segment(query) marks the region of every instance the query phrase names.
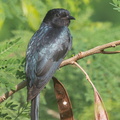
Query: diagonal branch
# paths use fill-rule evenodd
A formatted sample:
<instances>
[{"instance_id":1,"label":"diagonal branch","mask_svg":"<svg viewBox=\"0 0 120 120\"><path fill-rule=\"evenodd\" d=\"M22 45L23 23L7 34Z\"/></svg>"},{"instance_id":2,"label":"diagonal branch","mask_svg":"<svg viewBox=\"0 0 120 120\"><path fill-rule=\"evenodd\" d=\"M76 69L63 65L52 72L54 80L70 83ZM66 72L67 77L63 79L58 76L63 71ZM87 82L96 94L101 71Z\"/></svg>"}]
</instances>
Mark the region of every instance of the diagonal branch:
<instances>
[{"instance_id":1,"label":"diagonal branch","mask_svg":"<svg viewBox=\"0 0 120 120\"><path fill-rule=\"evenodd\" d=\"M27 81L25 80L23 81L14 87L17 88L15 90L11 90L7 92L0 97L0 103L7 99L7 98L11 96L16 92L23 88L27 85Z\"/></svg>"},{"instance_id":2,"label":"diagonal branch","mask_svg":"<svg viewBox=\"0 0 120 120\"><path fill-rule=\"evenodd\" d=\"M72 64L73 61L76 61L74 62L78 61L78 60L91 55L100 53L103 54L114 54L112 53L116 54L114 53L120 53L120 51L115 51L117 52L113 51L109 52L104 51L105 49L115 47L119 45L120 45L120 40L112 42L99 46L98 46L87 51L83 52L81 52L75 55L75 56L63 61L60 66L61 67L65 66L69 64Z\"/></svg>"},{"instance_id":3,"label":"diagonal branch","mask_svg":"<svg viewBox=\"0 0 120 120\"><path fill-rule=\"evenodd\" d=\"M105 49L115 47L119 45L120 45L120 40L112 42L99 46L98 46L89 50L82 52L79 53L75 55L75 56L63 61L60 66L61 67L68 65L73 64L73 62L79 61L78 60L91 55L100 53L103 54L111 54L120 53L120 51L104 51ZM16 86L16 90L12 90L4 94L0 97L0 103L7 99L9 97L16 92L25 87L27 82L25 81L27 80L23 81L17 85Z\"/></svg>"}]
</instances>

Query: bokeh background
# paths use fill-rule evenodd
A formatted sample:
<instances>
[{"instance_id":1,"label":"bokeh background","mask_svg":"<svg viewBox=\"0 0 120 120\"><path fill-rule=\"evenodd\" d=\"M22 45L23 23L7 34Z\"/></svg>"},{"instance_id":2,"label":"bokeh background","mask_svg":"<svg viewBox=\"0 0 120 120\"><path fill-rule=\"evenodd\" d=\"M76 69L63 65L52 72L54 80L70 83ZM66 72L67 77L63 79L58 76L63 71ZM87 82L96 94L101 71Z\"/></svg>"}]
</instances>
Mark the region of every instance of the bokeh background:
<instances>
[{"instance_id":1,"label":"bokeh background","mask_svg":"<svg viewBox=\"0 0 120 120\"><path fill-rule=\"evenodd\" d=\"M71 25L69 26L71 33L73 37L73 47L71 51L67 55L66 59L73 56L79 52L88 50L99 45L105 44L109 42L115 41L120 39L120 12L112 8L116 7L109 3L116 3L117 0L68 0L29 0L0 0L0 95L11 89L15 89L14 86L24 80L25 80L25 74L24 70L25 62L25 57L27 45L30 39L34 33L39 27L47 11L54 8L64 8L69 10L72 16L73 16L77 19L71 22ZM80 65L84 68L89 75L91 79L100 93L103 100L109 116L110 120L120 120L120 61L120 55L118 54L104 55L106 54L96 54L85 58L78 61ZM67 66L58 70L55 75L64 85L68 92L70 97L73 108L74 116L76 120L94 120L94 97L92 88L81 71L73 66ZM16 93L4 102L0 104L0 120L19 120L23 119L25 120L29 120L30 104L27 104L26 99L26 87ZM56 120L58 119L50 115L48 111L51 110L58 112L57 103L55 97L53 86L53 81L51 80L41 94L40 109L40 120ZM109 50L115 50L120 49L120 47L116 47Z\"/></svg>"}]
</instances>

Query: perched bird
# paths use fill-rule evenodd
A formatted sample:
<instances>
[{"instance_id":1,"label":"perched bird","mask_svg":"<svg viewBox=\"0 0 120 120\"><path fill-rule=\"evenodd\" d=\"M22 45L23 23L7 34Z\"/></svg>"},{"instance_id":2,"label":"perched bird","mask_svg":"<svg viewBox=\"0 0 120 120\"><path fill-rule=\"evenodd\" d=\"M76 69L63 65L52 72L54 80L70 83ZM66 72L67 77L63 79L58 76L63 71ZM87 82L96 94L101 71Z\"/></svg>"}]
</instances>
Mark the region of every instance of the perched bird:
<instances>
[{"instance_id":1,"label":"perched bird","mask_svg":"<svg viewBox=\"0 0 120 120\"><path fill-rule=\"evenodd\" d=\"M27 99L28 101L31 100L31 120L36 120L38 119L39 101L39 94L40 92L45 86L52 77L55 72L59 67L60 64L66 55L69 50L71 49L72 43L72 38L69 30L68 27L70 23L70 20L74 20L75 18L70 15L69 11L68 11L64 9L51 9L53 10L49 10L44 19L40 27L35 33L32 37L29 43L26 55L26 71L27 85L28 95Z\"/></svg>"}]
</instances>

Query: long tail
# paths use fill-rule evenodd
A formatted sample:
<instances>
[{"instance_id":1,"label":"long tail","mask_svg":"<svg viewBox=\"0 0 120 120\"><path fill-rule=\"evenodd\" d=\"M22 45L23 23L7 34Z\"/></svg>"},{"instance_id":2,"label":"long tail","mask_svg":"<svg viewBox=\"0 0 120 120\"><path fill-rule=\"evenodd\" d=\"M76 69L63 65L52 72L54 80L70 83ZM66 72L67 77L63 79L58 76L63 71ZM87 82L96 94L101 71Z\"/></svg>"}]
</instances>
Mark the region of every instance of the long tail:
<instances>
[{"instance_id":1,"label":"long tail","mask_svg":"<svg viewBox=\"0 0 120 120\"><path fill-rule=\"evenodd\" d=\"M40 96L40 92L35 98L31 100L31 120L39 120L39 104Z\"/></svg>"}]
</instances>

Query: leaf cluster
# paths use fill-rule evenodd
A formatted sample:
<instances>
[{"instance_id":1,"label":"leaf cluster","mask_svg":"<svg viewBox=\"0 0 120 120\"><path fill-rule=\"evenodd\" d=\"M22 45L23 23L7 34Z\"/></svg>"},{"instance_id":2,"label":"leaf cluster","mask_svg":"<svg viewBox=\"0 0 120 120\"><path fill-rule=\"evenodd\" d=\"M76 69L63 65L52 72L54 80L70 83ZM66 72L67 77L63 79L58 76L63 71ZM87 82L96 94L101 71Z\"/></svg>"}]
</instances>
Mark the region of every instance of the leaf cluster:
<instances>
[{"instance_id":1,"label":"leaf cluster","mask_svg":"<svg viewBox=\"0 0 120 120\"><path fill-rule=\"evenodd\" d=\"M118 11L119 13L120 11L120 0L113 0L113 3L110 4L114 6L114 8L113 9Z\"/></svg>"}]
</instances>

